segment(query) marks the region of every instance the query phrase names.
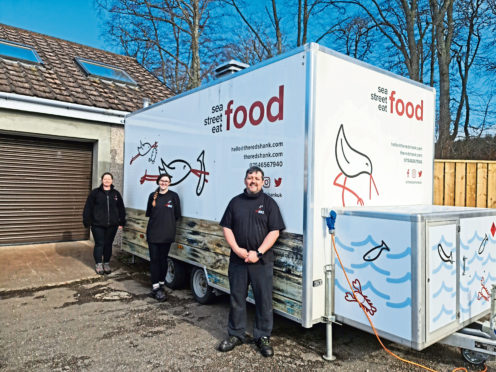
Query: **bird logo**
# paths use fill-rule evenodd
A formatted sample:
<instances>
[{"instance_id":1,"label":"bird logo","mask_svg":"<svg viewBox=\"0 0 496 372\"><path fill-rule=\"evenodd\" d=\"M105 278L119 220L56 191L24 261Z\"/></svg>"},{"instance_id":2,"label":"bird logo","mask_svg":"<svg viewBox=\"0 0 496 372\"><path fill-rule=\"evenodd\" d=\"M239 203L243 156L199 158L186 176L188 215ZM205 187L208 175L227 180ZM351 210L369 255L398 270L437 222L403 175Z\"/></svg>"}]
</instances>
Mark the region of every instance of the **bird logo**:
<instances>
[{"instance_id":1,"label":"bird logo","mask_svg":"<svg viewBox=\"0 0 496 372\"><path fill-rule=\"evenodd\" d=\"M145 174L140 179L140 183L142 184L146 181L156 181L160 175L166 174L171 176L171 182L170 187L179 184L187 178L192 173L199 178L197 185L196 192L197 196L200 196L204 188L205 183L209 181L205 178L210 174L206 170L204 161L205 151L203 150L198 157L197 160L200 164L199 169L193 169L189 163L185 160L180 159L176 159L168 163L166 163L161 157L161 164L163 165L158 167L159 175L149 175L145 169Z\"/></svg>"},{"instance_id":2,"label":"bird logo","mask_svg":"<svg viewBox=\"0 0 496 372\"><path fill-rule=\"evenodd\" d=\"M140 144L137 149L139 151L136 155L131 158L130 163L131 165L138 157L143 156L147 155L152 149L152 153L149 159L150 162L154 163L157 151L158 143L156 140L152 146L149 142L147 142L143 143L140 139Z\"/></svg>"},{"instance_id":3,"label":"bird logo","mask_svg":"<svg viewBox=\"0 0 496 372\"><path fill-rule=\"evenodd\" d=\"M356 197L358 204L363 206L365 201L353 190L346 186L347 179L357 177L363 174L367 174L370 178L369 185L369 201L372 196L372 185L373 185L378 196L379 194L378 190L372 175L372 163L369 157L353 148L349 143L346 137L343 124L341 124L336 138L335 149L335 156L340 172L334 180L333 185L342 188L342 202L345 207L345 191L347 191ZM344 174L344 181L342 184L338 183L338 179Z\"/></svg>"},{"instance_id":4,"label":"bird logo","mask_svg":"<svg viewBox=\"0 0 496 372\"><path fill-rule=\"evenodd\" d=\"M281 185L282 179L281 177L277 178L274 179L275 187L279 187Z\"/></svg>"}]
</instances>

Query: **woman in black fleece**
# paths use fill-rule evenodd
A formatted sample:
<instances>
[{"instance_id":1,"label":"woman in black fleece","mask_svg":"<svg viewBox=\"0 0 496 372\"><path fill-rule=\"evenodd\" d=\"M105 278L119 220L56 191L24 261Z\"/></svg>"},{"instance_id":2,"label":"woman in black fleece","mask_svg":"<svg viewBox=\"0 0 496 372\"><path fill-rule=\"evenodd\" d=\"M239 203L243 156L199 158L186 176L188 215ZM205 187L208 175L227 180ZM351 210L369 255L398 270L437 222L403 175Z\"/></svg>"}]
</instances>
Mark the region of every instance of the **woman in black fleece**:
<instances>
[{"instance_id":1,"label":"woman in black fleece","mask_svg":"<svg viewBox=\"0 0 496 372\"><path fill-rule=\"evenodd\" d=\"M113 180L113 174L106 172L101 176L102 184L97 188L93 189L87 199L83 213L83 223L85 227L91 227L91 229L95 243L94 249L95 269L96 273L102 275L111 273L111 269L109 264L112 253L112 245L118 228L121 229L126 223L126 214L122 197L112 184Z\"/></svg>"},{"instance_id":2,"label":"woman in black fleece","mask_svg":"<svg viewBox=\"0 0 496 372\"><path fill-rule=\"evenodd\" d=\"M166 300L166 295L163 287L165 283L165 279L167 272L167 259L171 244L175 240L176 228L176 221L181 217L181 213L179 196L173 191L168 189L172 178L167 174L162 174L157 179L158 187L155 192L151 193L148 199L146 214L149 219L147 227L147 240L149 248L152 289L151 296L161 302Z\"/></svg>"}]
</instances>

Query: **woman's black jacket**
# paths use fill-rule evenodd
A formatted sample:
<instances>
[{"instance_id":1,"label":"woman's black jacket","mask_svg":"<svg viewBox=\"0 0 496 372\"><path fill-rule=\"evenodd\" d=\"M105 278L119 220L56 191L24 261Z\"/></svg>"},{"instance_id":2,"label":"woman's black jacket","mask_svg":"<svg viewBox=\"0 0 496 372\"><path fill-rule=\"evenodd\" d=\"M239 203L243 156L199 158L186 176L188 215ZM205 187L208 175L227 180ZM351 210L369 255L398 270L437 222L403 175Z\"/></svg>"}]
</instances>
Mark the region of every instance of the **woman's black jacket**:
<instances>
[{"instance_id":1,"label":"woman's black jacket","mask_svg":"<svg viewBox=\"0 0 496 372\"><path fill-rule=\"evenodd\" d=\"M87 199L83 213L83 223L85 227L96 226L124 226L126 222L126 212L121 194L111 184L111 189L106 193L103 188L103 184L97 188L93 189Z\"/></svg>"}]
</instances>

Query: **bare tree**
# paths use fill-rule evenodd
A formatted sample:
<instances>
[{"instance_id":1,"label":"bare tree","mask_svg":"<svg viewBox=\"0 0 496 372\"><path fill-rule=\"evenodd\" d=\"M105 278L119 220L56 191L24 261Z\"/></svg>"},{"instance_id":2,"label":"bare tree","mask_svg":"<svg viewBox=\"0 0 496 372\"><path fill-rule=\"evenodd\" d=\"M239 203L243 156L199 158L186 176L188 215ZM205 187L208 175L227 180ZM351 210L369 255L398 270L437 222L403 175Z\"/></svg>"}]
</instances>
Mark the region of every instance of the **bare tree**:
<instances>
[{"instance_id":1,"label":"bare tree","mask_svg":"<svg viewBox=\"0 0 496 372\"><path fill-rule=\"evenodd\" d=\"M374 26L370 25L367 19L358 16L345 21L341 24L337 24L320 37L323 38L328 35L334 35L337 44L341 51L347 55L360 60L365 60L366 56L372 51L372 38L370 34L372 33ZM315 41L320 42L320 38Z\"/></svg>"},{"instance_id":2,"label":"bare tree","mask_svg":"<svg viewBox=\"0 0 496 372\"><path fill-rule=\"evenodd\" d=\"M280 19L277 14L277 8L275 0L271 0L271 3L272 11L266 5L264 9L274 29L276 40L277 41L273 44L270 37L264 37L264 34L268 36L266 25L262 22L258 22L249 16L250 12L246 10L248 4L240 0L223 0L227 5L231 6L240 18L242 22L249 30L256 41L256 45L263 49L263 53L258 53L266 56L270 58L282 52L282 33L280 27ZM274 45L275 43L275 51L274 49Z\"/></svg>"},{"instance_id":3,"label":"bare tree","mask_svg":"<svg viewBox=\"0 0 496 372\"><path fill-rule=\"evenodd\" d=\"M313 39L308 36L311 29L314 35L313 40L320 39L330 32L327 25L330 17L330 8L334 6L335 0L308 0L284 1L271 0L265 5L263 14L258 9L254 10L252 2L245 0L223 0L223 2L230 6L238 16L240 21L249 31L250 35L242 38L248 40L256 40L256 45L264 51L260 54L268 58L281 53L294 46L300 46ZM294 24L296 18L296 28Z\"/></svg>"},{"instance_id":4,"label":"bare tree","mask_svg":"<svg viewBox=\"0 0 496 372\"><path fill-rule=\"evenodd\" d=\"M362 1L358 0L343 0L338 2L345 5L359 7L374 26L402 57L402 60L407 69L409 77L413 80L423 82L423 65L427 59L424 49L426 42L427 32L430 26L427 9L425 6L421 6L417 0L387 0L383 1L375 0Z\"/></svg>"},{"instance_id":5,"label":"bare tree","mask_svg":"<svg viewBox=\"0 0 496 372\"><path fill-rule=\"evenodd\" d=\"M203 78L208 75L213 66L202 66L200 48L208 49L208 39L203 36L210 22L210 5L214 0L95 0L98 7L110 14L110 18L105 24L105 35L123 48L125 53L135 57L159 77L176 93L199 86Z\"/></svg>"},{"instance_id":6,"label":"bare tree","mask_svg":"<svg viewBox=\"0 0 496 372\"><path fill-rule=\"evenodd\" d=\"M307 43L309 38L308 35L310 26L317 34L320 33L320 35L316 36L315 41L320 40L328 34L334 28L332 24L326 31L326 27L321 27L321 25L314 22L310 24L311 17L328 19L328 14L326 14L330 7L342 12L344 15L344 10L334 6L337 1L329 0L298 0L297 13L297 34L296 47Z\"/></svg>"},{"instance_id":7,"label":"bare tree","mask_svg":"<svg viewBox=\"0 0 496 372\"><path fill-rule=\"evenodd\" d=\"M462 27L457 27L463 31L459 32L453 43L455 48L454 49L461 87L460 92L460 97L457 103L457 108L455 117L453 121L451 139L456 139L463 114L465 117L463 125L464 134L467 139L470 135L470 110L469 91L468 87L470 70L476 60L483 38L484 30L491 26L491 18L487 16L491 13L486 0L459 0L457 4L457 18L456 23Z\"/></svg>"}]
</instances>

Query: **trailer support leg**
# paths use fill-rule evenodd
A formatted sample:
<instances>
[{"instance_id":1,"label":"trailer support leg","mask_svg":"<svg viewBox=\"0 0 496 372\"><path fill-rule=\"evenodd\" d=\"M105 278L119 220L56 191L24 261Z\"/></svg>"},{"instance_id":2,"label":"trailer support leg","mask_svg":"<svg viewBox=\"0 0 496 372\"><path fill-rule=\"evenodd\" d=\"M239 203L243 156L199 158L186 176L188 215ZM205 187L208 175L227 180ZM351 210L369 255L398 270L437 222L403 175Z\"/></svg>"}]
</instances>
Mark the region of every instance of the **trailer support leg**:
<instances>
[{"instance_id":1,"label":"trailer support leg","mask_svg":"<svg viewBox=\"0 0 496 372\"><path fill-rule=\"evenodd\" d=\"M328 361L332 361L336 359L332 352L332 324L335 319L332 314L333 302L333 275L334 277L333 265L325 265L325 315L322 320L326 323L326 354L322 357Z\"/></svg>"},{"instance_id":2,"label":"trailer support leg","mask_svg":"<svg viewBox=\"0 0 496 372\"><path fill-rule=\"evenodd\" d=\"M496 339L496 285L494 284L492 285L491 294L491 304L490 325L490 329L489 331L493 339Z\"/></svg>"}]
</instances>

